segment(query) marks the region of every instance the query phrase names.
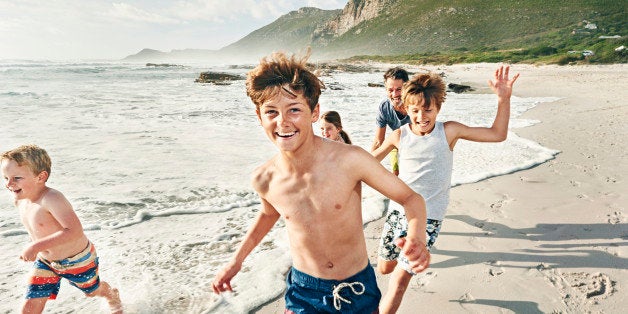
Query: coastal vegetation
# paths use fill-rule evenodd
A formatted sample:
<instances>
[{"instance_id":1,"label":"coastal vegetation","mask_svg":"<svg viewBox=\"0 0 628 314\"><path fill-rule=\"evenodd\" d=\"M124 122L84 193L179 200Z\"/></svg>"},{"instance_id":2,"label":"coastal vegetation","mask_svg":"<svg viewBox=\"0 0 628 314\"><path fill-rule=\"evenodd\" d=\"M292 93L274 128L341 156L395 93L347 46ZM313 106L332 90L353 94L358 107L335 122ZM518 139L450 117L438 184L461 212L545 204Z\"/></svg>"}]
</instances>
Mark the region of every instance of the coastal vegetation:
<instances>
[{"instance_id":1,"label":"coastal vegetation","mask_svg":"<svg viewBox=\"0 0 628 314\"><path fill-rule=\"evenodd\" d=\"M343 10L323 10L315 8L303 8L287 13L271 23L256 30L234 43L204 56L237 58L255 60L271 51L279 50L296 52L311 47L315 59L371 60L410 63L437 63L441 64L489 62L572 64L577 63L626 63L628 59L628 35L626 31L628 0L565 0L561 1L527 0L494 1L476 0L450 0L446 1L420 0L349 0Z\"/></svg>"}]
</instances>

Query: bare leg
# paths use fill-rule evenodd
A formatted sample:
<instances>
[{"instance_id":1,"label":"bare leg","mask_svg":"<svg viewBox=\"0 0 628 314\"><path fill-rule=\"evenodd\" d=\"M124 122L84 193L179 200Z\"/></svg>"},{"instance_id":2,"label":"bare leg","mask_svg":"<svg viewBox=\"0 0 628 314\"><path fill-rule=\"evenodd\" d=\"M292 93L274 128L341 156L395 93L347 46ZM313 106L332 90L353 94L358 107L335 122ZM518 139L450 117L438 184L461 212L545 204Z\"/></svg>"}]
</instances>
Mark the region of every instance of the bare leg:
<instances>
[{"instance_id":1,"label":"bare leg","mask_svg":"<svg viewBox=\"0 0 628 314\"><path fill-rule=\"evenodd\" d=\"M390 273L394 270L396 265L397 265L397 260L392 260L392 261L381 259L383 258L378 257L377 270L380 273L385 275Z\"/></svg>"},{"instance_id":2,"label":"bare leg","mask_svg":"<svg viewBox=\"0 0 628 314\"><path fill-rule=\"evenodd\" d=\"M44 309L46 303L48 299L47 297L43 297L41 298L36 298L26 299L24 303L23 302L22 313L24 314L28 313L29 314L35 314L42 313Z\"/></svg>"},{"instance_id":3,"label":"bare leg","mask_svg":"<svg viewBox=\"0 0 628 314\"><path fill-rule=\"evenodd\" d=\"M118 290L112 287L107 283L101 280L99 287L93 292L86 296L93 297L102 297L106 299L109 306L112 314L119 314L123 313L123 309Z\"/></svg>"},{"instance_id":4,"label":"bare leg","mask_svg":"<svg viewBox=\"0 0 628 314\"><path fill-rule=\"evenodd\" d=\"M379 309L381 314L385 314L396 313L401 303L404 294L407 288L412 277L413 276L403 269L399 267L395 269L390 278L388 289L385 295L380 303Z\"/></svg>"}]
</instances>

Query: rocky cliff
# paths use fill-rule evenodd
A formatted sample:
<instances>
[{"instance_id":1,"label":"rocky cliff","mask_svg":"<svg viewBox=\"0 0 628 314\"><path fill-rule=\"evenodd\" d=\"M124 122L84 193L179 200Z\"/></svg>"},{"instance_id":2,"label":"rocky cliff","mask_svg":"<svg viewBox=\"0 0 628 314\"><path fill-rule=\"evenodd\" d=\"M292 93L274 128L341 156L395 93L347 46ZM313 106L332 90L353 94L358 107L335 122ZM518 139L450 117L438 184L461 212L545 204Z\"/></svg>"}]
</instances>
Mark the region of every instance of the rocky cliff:
<instances>
[{"instance_id":1,"label":"rocky cliff","mask_svg":"<svg viewBox=\"0 0 628 314\"><path fill-rule=\"evenodd\" d=\"M349 0L340 14L332 20L330 20L322 27L317 28L312 35L312 42L324 46L328 41L334 37L340 36L360 23L375 18L388 7L394 4L399 0Z\"/></svg>"}]
</instances>

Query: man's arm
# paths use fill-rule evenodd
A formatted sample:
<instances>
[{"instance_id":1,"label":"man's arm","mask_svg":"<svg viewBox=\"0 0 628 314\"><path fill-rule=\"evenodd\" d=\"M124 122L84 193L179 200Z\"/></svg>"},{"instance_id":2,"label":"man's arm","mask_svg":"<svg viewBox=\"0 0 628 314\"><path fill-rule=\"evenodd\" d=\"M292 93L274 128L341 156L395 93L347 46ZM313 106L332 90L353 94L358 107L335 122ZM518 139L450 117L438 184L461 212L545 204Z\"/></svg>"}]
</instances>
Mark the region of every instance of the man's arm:
<instances>
[{"instance_id":1,"label":"man's arm","mask_svg":"<svg viewBox=\"0 0 628 314\"><path fill-rule=\"evenodd\" d=\"M512 86L519 76L519 73L509 80L509 66L500 66L495 72L495 81L488 80L488 85L498 97L498 107L496 116L492 125L490 128L482 127L470 127L460 123L452 121L446 122L446 127L448 135L448 141L452 149L458 139L463 139L478 142L499 142L504 141L507 137L510 114L510 100L512 93Z\"/></svg>"},{"instance_id":2,"label":"man's arm","mask_svg":"<svg viewBox=\"0 0 628 314\"><path fill-rule=\"evenodd\" d=\"M380 127L376 129L375 134L375 136L373 141L372 146L370 151L372 152L376 150L377 148L381 146L384 140L386 131L386 127L384 126L385 127Z\"/></svg>"},{"instance_id":3,"label":"man's arm","mask_svg":"<svg viewBox=\"0 0 628 314\"><path fill-rule=\"evenodd\" d=\"M371 152L371 153L377 160L382 161L384 157L388 155L394 148L398 147L399 143L400 133L400 129L396 129L388 138L386 138L380 146Z\"/></svg>"},{"instance_id":4,"label":"man's arm","mask_svg":"<svg viewBox=\"0 0 628 314\"><path fill-rule=\"evenodd\" d=\"M280 215L271 204L267 202L264 198L261 198L262 208L258 215L256 220L250 228L242 241L233 258L222 270L218 272L212 283L213 290L217 295L224 291L232 291L231 280L240 270L244 260L261 241L279 219Z\"/></svg>"}]
</instances>

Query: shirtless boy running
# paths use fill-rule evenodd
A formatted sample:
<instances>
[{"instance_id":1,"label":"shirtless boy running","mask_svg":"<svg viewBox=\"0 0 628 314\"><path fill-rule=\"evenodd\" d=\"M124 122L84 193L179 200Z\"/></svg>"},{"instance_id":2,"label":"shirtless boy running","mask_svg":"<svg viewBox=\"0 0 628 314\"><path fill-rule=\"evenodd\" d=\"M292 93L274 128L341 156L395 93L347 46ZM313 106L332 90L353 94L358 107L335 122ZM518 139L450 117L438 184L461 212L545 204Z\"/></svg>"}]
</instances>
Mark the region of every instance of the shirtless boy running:
<instances>
[{"instance_id":1,"label":"shirtless boy running","mask_svg":"<svg viewBox=\"0 0 628 314\"><path fill-rule=\"evenodd\" d=\"M117 290L98 278L98 260L94 246L85 235L79 220L71 205L61 192L45 186L51 170L51 162L46 150L33 145L26 145L3 153L0 158L0 163L6 187L13 195L23 223L32 241L24 249L20 256L23 261L34 261L34 267L30 277L26 298L22 308L22 313L42 313L48 299L55 299L60 288L61 278L66 278L74 286L81 290L89 297L98 296L103 297L107 300L112 313L122 313L122 307Z\"/></svg>"},{"instance_id":2,"label":"shirtless boy running","mask_svg":"<svg viewBox=\"0 0 628 314\"><path fill-rule=\"evenodd\" d=\"M369 263L362 223L361 198L362 181L404 207L408 220L408 235L402 248L409 260L413 271L420 272L428 268L430 256L425 246L426 211L424 199L386 169L366 151L359 147L326 140L314 134L312 123L316 122L319 116L318 98L324 85L306 66L306 58L288 57L282 53L275 53L261 61L247 76L247 94L255 104L258 118L266 134L279 150L278 154L253 172L252 184L261 199L261 210L239 246L232 260L217 274L212 283L214 293L232 291L231 281L241 268L244 260L270 230L280 217L284 219L288 233L293 266L287 275L286 313L314 313L318 312L369 313L377 311L381 294L377 286L373 269Z\"/></svg>"}]
</instances>

